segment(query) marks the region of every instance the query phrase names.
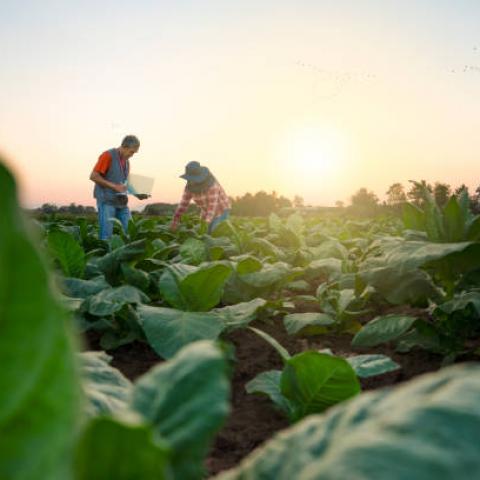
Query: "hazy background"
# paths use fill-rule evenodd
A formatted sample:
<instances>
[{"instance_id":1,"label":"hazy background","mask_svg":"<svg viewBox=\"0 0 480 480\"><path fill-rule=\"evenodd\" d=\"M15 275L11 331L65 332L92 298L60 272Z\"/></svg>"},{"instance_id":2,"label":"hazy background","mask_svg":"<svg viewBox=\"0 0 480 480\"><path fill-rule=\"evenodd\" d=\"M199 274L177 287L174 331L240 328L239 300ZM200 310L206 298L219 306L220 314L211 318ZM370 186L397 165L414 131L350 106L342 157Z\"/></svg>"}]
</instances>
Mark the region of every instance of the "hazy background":
<instances>
[{"instance_id":1,"label":"hazy background","mask_svg":"<svg viewBox=\"0 0 480 480\"><path fill-rule=\"evenodd\" d=\"M137 134L142 144L139 153L131 159L132 172L156 177L153 201L176 202L185 184L179 177L188 161L197 160L209 167L231 196L272 189L290 198L298 193L307 204L332 205L338 200L346 201L359 187L367 187L382 199L390 184L401 181L408 188L408 179L446 182L455 187L465 182L473 191L480 183L478 159L480 148L480 1L417 0L253 1L112 1L0 1L0 54L0 148L19 177L24 205L31 207L47 202L93 204L89 174L100 153L119 144L124 134Z\"/></svg>"}]
</instances>

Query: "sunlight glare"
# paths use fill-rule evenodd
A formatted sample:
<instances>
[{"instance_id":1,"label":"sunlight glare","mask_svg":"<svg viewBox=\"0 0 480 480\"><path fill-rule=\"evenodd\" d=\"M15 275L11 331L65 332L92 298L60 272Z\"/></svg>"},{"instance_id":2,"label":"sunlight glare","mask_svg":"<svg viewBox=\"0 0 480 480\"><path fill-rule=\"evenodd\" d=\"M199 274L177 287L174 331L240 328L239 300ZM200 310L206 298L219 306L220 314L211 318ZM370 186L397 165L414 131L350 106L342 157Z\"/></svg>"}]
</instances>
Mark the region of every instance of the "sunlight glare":
<instances>
[{"instance_id":1,"label":"sunlight glare","mask_svg":"<svg viewBox=\"0 0 480 480\"><path fill-rule=\"evenodd\" d=\"M332 179L336 177L344 163L345 151L345 142L336 130L317 127L306 127L292 131L285 137L280 154L282 168L287 177L291 178L293 176L307 185L313 181L320 179L325 180L326 177Z\"/></svg>"}]
</instances>

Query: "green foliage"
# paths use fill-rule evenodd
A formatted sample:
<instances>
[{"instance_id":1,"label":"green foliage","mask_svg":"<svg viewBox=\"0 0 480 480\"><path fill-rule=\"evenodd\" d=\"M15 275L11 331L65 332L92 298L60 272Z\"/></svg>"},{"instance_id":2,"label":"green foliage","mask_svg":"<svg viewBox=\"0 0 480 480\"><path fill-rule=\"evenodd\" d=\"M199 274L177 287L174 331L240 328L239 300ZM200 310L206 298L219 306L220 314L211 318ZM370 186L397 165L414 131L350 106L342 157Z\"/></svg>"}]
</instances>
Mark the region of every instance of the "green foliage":
<instances>
[{"instance_id":1,"label":"green foliage","mask_svg":"<svg viewBox=\"0 0 480 480\"><path fill-rule=\"evenodd\" d=\"M132 408L153 426L155 433L166 441L172 452L170 459L175 479L190 480L201 478L203 471L203 460L215 432L220 428L229 412L229 404L228 399L230 388L226 373L226 361L220 349L206 341L193 343L182 350L170 361L159 365L139 379L136 384L132 399Z\"/></svg>"},{"instance_id":2,"label":"green foliage","mask_svg":"<svg viewBox=\"0 0 480 480\"><path fill-rule=\"evenodd\" d=\"M126 304L140 304L149 302L149 298L144 293L132 286L127 285L119 287L105 289L96 294L89 297L84 301L82 308L90 314L96 316L100 317L112 315L121 310Z\"/></svg>"},{"instance_id":3,"label":"green foliage","mask_svg":"<svg viewBox=\"0 0 480 480\"><path fill-rule=\"evenodd\" d=\"M480 460L476 446L480 440L480 413L477 406L480 401L480 366L471 364L444 369L434 374L426 375L394 389L385 389L361 395L329 411L324 415L311 416L278 435L256 450L237 467L218 476L216 480L264 479L290 480L294 478L317 479L334 479L403 480L407 479L430 480L446 479L470 480L473 472L480 468Z\"/></svg>"},{"instance_id":4,"label":"green foliage","mask_svg":"<svg viewBox=\"0 0 480 480\"><path fill-rule=\"evenodd\" d=\"M79 354L83 377L83 390L88 401L87 406L87 411L90 416L105 414L110 414L123 409L127 406L129 400L132 387L131 383L120 372L109 365L112 358L103 352L83 352Z\"/></svg>"},{"instance_id":5,"label":"green foliage","mask_svg":"<svg viewBox=\"0 0 480 480\"><path fill-rule=\"evenodd\" d=\"M89 422L78 442L75 459L75 480L111 480L130 480L138 478L144 480L168 480L172 478L168 462L169 454L168 444L156 436L149 425L142 419L132 415L124 415L116 417L96 417Z\"/></svg>"},{"instance_id":6,"label":"green foliage","mask_svg":"<svg viewBox=\"0 0 480 480\"><path fill-rule=\"evenodd\" d=\"M308 312L306 313L296 313L285 315L283 321L286 331L290 334L314 334L325 333L327 329L325 327L335 324L335 319L324 313Z\"/></svg>"},{"instance_id":7,"label":"green foliage","mask_svg":"<svg viewBox=\"0 0 480 480\"><path fill-rule=\"evenodd\" d=\"M193 238L188 238L180 247L179 252L185 264L198 265L203 262L207 260L207 250L205 244L200 240Z\"/></svg>"},{"instance_id":8,"label":"green foliage","mask_svg":"<svg viewBox=\"0 0 480 480\"><path fill-rule=\"evenodd\" d=\"M378 345L382 343L397 339L408 331L413 325L418 318L406 315L401 315L392 314L388 315L376 317L363 327L354 337L352 341L352 346L357 347L370 347Z\"/></svg>"},{"instance_id":9,"label":"green foliage","mask_svg":"<svg viewBox=\"0 0 480 480\"><path fill-rule=\"evenodd\" d=\"M78 411L79 391L71 338L67 329L65 313L55 299L51 288L52 282L28 232L17 202L15 184L11 175L0 161L0 201L2 205L2 214L0 218L0 315L1 330L0 341L0 361L3 366L0 373L0 478L7 480L36 480L40 477L55 480L71 479L71 453L78 426Z\"/></svg>"},{"instance_id":10,"label":"green foliage","mask_svg":"<svg viewBox=\"0 0 480 480\"><path fill-rule=\"evenodd\" d=\"M47 240L49 252L52 257L60 268L65 276L82 278L83 277L86 264L85 254L82 247L78 243L70 234L60 231L53 231L48 234Z\"/></svg>"},{"instance_id":11,"label":"green foliage","mask_svg":"<svg viewBox=\"0 0 480 480\"><path fill-rule=\"evenodd\" d=\"M468 191L463 190L457 195L452 195L449 199L438 194L436 199L428 189L428 187L417 182L413 182L420 193L422 200L422 208L417 205L411 204L405 204L403 208L403 220L406 228L416 230L422 230L426 232L429 241L443 243L460 242L470 240L478 240L480 237L478 230L478 216L474 216L470 211L469 204Z\"/></svg>"},{"instance_id":12,"label":"green foliage","mask_svg":"<svg viewBox=\"0 0 480 480\"><path fill-rule=\"evenodd\" d=\"M244 196L233 199L232 204L232 214L243 216L266 216L273 212L277 212L281 209L287 207L291 207L291 201L281 195L279 198L275 192L268 194L264 191L260 191L253 195L247 192Z\"/></svg>"},{"instance_id":13,"label":"green foliage","mask_svg":"<svg viewBox=\"0 0 480 480\"><path fill-rule=\"evenodd\" d=\"M292 356L271 336L260 330L250 327L252 331L268 342L280 355L284 363L284 368L282 372L273 371L265 372L247 384L246 388L248 393L260 393L268 395L283 412L293 422L313 413L321 412L330 407L359 393L360 385L354 371L348 362L344 359L327 354L311 351L305 352Z\"/></svg>"},{"instance_id":14,"label":"green foliage","mask_svg":"<svg viewBox=\"0 0 480 480\"><path fill-rule=\"evenodd\" d=\"M358 355L350 357L346 359L353 369L359 378L368 378L398 370L401 367L389 357L381 354L366 354L364 355Z\"/></svg>"},{"instance_id":15,"label":"green foliage","mask_svg":"<svg viewBox=\"0 0 480 480\"><path fill-rule=\"evenodd\" d=\"M157 366L145 374L133 385L126 381L119 372L107 365L104 355L91 352L82 355L86 365L84 369L84 385L91 403L88 409L92 414L99 410L111 414L96 416L86 424L77 447L75 470L77 479L110 479L113 475L120 480L128 480L133 478L158 479L201 479L203 472L203 460L213 436L229 413L229 384L227 376L227 363L222 350L211 342L197 342L185 348L169 361Z\"/></svg>"},{"instance_id":16,"label":"green foliage","mask_svg":"<svg viewBox=\"0 0 480 480\"><path fill-rule=\"evenodd\" d=\"M140 239L122 246L103 256L98 262L98 269L104 274L106 279L112 286L116 286L120 284L123 278L122 273L121 266L123 262L134 262L143 259L145 253L146 243L145 239Z\"/></svg>"},{"instance_id":17,"label":"green foliage","mask_svg":"<svg viewBox=\"0 0 480 480\"><path fill-rule=\"evenodd\" d=\"M138 311L141 321L141 326L145 333L147 340L154 350L162 357L167 359L172 357L183 347L195 341L205 339L216 340L225 327L225 325L222 319L214 313L210 312L191 312L161 307L145 306L138 306Z\"/></svg>"},{"instance_id":18,"label":"green foliage","mask_svg":"<svg viewBox=\"0 0 480 480\"><path fill-rule=\"evenodd\" d=\"M200 312L209 310L218 304L223 293L224 285L231 273L231 267L227 263L217 262L209 262L199 267L191 267L184 265L180 266L176 265L168 266L164 271L160 279L159 286L160 292L164 299L172 306L181 310Z\"/></svg>"},{"instance_id":19,"label":"green foliage","mask_svg":"<svg viewBox=\"0 0 480 480\"><path fill-rule=\"evenodd\" d=\"M291 406L291 420L296 421L310 414L322 412L331 406L354 396L360 392L360 385L353 369L347 361L338 357L311 351L307 351L294 356L287 361L281 376L281 392L288 399Z\"/></svg>"}]
</instances>

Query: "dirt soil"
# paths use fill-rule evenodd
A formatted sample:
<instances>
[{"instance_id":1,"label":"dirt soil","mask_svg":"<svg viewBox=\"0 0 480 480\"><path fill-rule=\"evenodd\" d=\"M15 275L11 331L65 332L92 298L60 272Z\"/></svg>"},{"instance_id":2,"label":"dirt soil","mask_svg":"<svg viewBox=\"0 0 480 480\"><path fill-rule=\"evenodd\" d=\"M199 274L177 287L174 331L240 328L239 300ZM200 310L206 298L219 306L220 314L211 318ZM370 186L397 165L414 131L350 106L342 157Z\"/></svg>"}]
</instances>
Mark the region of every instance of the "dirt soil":
<instances>
[{"instance_id":1,"label":"dirt soil","mask_svg":"<svg viewBox=\"0 0 480 480\"><path fill-rule=\"evenodd\" d=\"M237 360L232 380L232 410L226 423L217 435L206 462L206 469L209 476L235 466L243 458L258 446L289 425L288 421L273 408L273 404L266 398L245 393L245 384L261 372L273 369L282 369L282 362L277 352L262 339L249 330L237 330L224 338L234 345ZM397 384L420 374L439 369L443 358L423 351L413 351L407 354L398 354L388 345L367 350L351 350L351 335L327 335L299 338L287 334L282 325L262 322L255 322L252 326L262 329L271 335L292 354L308 350L331 349L335 355L346 356L363 353L381 353L389 356L402 366L400 370L369 379L361 380L362 390L369 390ZM135 342L107 353L113 356L112 366L119 369L129 380L134 380L156 364L162 361L148 345L139 342ZM89 334L86 339L89 349L100 350L97 334Z\"/></svg>"}]
</instances>

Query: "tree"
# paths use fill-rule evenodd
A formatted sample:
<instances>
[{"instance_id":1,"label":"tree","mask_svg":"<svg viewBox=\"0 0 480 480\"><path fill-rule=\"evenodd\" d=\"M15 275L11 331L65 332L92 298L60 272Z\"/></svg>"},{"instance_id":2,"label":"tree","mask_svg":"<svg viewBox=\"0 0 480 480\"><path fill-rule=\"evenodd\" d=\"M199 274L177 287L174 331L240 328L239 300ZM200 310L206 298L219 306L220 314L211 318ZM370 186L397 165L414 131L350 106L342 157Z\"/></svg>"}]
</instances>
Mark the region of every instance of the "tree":
<instances>
[{"instance_id":1,"label":"tree","mask_svg":"<svg viewBox=\"0 0 480 480\"><path fill-rule=\"evenodd\" d=\"M254 195L247 193L241 197L237 197L232 200L232 214L244 216L266 216L273 212L276 212L283 208L293 206L290 200L282 196L278 196L276 192L269 194L264 191L260 191Z\"/></svg>"},{"instance_id":2,"label":"tree","mask_svg":"<svg viewBox=\"0 0 480 480\"><path fill-rule=\"evenodd\" d=\"M425 189L430 192L433 192L433 187L424 180L422 180L419 182L413 180L409 180L410 183L412 183L412 187L410 189L407 193L407 197L414 203L419 206L424 203L424 193Z\"/></svg>"},{"instance_id":3,"label":"tree","mask_svg":"<svg viewBox=\"0 0 480 480\"><path fill-rule=\"evenodd\" d=\"M54 213L58 211L58 207L54 204L48 203L44 203L40 208L39 210L43 213L46 214L50 214Z\"/></svg>"},{"instance_id":4,"label":"tree","mask_svg":"<svg viewBox=\"0 0 480 480\"><path fill-rule=\"evenodd\" d=\"M296 208L300 208L304 207L304 200L301 196L297 195L295 195L293 201L293 206Z\"/></svg>"},{"instance_id":5,"label":"tree","mask_svg":"<svg viewBox=\"0 0 480 480\"><path fill-rule=\"evenodd\" d=\"M450 185L449 185L445 183L436 182L433 191L433 193L436 203L441 207L445 206L449 200L451 189Z\"/></svg>"},{"instance_id":6,"label":"tree","mask_svg":"<svg viewBox=\"0 0 480 480\"><path fill-rule=\"evenodd\" d=\"M391 185L386 193L387 195L387 204L391 206L396 206L401 204L407 201L407 198L404 189L403 185L399 183L395 183Z\"/></svg>"},{"instance_id":7,"label":"tree","mask_svg":"<svg viewBox=\"0 0 480 480\"><path fill-rule=\"evenodd\" d=\"M455 189L454 193L457 197L459 195L464 191L466 191L467 195L469 195L469 191L468 187L464 184L461 185Z\"/></svg>"},{"instance_id":8,"label":"tree","mask_svg":"<svg viewBox=\"0 0 480 480\"><path fill-rule=\"evenodd\" d=\"M344 206L345 206L343 201L338 200L335 202L335 206L338 208L344 208Z\"/></svg>"},{"instance_id":9,"label":"tree","mask_svg":"<svg viewBox=\"0 0 480 480\"><path fill-rule=\"evenodd\" d=\"M366 188L362 187L351 197L351 202L352 206L357 207L364 209L368 209L375 208L378 204L379 201L377 197L373 192L369 192Z\"/></svg>"}]
</instances>

